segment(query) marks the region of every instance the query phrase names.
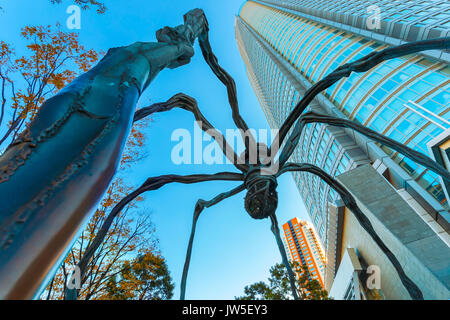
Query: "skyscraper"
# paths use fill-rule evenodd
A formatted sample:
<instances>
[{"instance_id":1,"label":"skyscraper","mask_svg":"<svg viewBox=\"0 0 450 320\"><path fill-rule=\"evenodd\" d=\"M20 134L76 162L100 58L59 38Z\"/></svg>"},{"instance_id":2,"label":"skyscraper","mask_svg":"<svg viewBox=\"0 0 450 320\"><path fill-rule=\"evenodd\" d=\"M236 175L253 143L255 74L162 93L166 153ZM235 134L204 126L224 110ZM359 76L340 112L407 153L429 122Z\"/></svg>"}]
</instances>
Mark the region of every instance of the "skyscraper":
<instances>
[{"instance_id":1,"label":"skyscraper","mask_svg":"<svg viewBox=\"0 0 450 320\"><path fill-rule=\"evenodd\" d=\"M243 3L236 18L236 38L249 78L270 126L275 129L280 127L286 117L308 88L340 65L360 58L372 52L408 41L450 36L450 4L445 1L377 1L375 6L360 0L315 1L287 0L256 0ZM418 259L425 272L429 272L430 281L423 280L427 296L436 298L449 297L450 277L450 259L449 244L450 216L445 186L437 175L396 152L349 130L321 124L308 124L290 161L313 163L338 178L352 193L370 217L381 223L379 229L398 251L402 259ZM341 80L314 99L309 108L317 112L354 120L431 157L432 143L439 137L439 143L448 153L450 132L450 69L448 52L435 50L386 61L364 73L353 74ZM361 259L377 262L376 252L362 253L362 240L351 236L358 228L351 219L336 193L317 177L308 173L295 173L294 178L313 222L326 251L327 266L325 274L325 287L330 288L346 247L360 245L359 255ZM404 292L392 285L393 298L405 298ZM437 284L433 290L431 283Z\"/></svg>"},{"instance_id":2,"label":"skyscraper","mask_svg":"<svg viewBox=\"0 0 450 320\"><path fill-rule=\"evenodd\" d=\"M283 233L282 238L286 252L290 261L295 261L302 265L307 266L309 273L310 279L319 281L323 288L324 286L325 258L323 251L320 246L319 241L313 229L308 222L296 218L294 218L283 224Z\"/></svg>"}]
</instances>

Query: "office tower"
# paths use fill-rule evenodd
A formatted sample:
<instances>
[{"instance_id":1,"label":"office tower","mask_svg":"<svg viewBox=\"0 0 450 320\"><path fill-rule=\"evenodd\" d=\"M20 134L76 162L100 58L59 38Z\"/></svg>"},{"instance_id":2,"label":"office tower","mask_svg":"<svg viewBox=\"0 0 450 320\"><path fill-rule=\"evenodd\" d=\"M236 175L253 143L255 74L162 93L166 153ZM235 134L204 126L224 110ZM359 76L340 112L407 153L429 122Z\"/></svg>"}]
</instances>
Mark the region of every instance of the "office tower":
<instances>
[{"instance_id":1,"label":"office tower","mask_svg":"<svg viewBox=\"0 0 450 320\"><path fill-rule=\"evenodd\" d=\"M325 259L323 251L320 246L319 241L313 229L308 222L296 218L294 218L283 224L283 233L282 238L286 252L290 261L295 261L302 265L307 265L310 280L317 280L324 288L324 283Z\"/></svg>"},{"instance_id":2,"label":"office tower","mask_svg":"<svg viewBox=\"0 0 450 320\"><path fill-rule=\"evenodd\" d=\"M250 81L270 126L275 129L280 127L283 121L308 88L340 65L360 58L372 52L410 41L450 36L450 3L442 1L376 1L376 7L365 1L357 0L345 1L257 0L244 2L236 18L236 39ZM450 272L448 265L450 258L449 245L450 215L445 186L437 175L405 157L350 130L319 124L308 124L290 161L313 163L339 179L354 196L368 217L375 221L376 229L399 256L400 261L415 261L405 266L422 287L427 298L449 298ZM429 156L448 156L439 162L448 167L450 100L450 54L444 51L434 50L385 61L364 73L353 74L341 80L318 96L310 105L310 110L356 121ZM325 275L325 287L330 289L346 248L354 247L359 259L366 259L367 264L384 262L386 273L394 274L375 246L362 245L361 241L370 241L364 237L355 237L356 232L364 232L349 214L336 193L317 177L308 173L295 173L294 177L313 223L325 248L327 264ZM388 298L409 298L396 280L384 277L383 284Z\"/></svg>"}]
</instances>

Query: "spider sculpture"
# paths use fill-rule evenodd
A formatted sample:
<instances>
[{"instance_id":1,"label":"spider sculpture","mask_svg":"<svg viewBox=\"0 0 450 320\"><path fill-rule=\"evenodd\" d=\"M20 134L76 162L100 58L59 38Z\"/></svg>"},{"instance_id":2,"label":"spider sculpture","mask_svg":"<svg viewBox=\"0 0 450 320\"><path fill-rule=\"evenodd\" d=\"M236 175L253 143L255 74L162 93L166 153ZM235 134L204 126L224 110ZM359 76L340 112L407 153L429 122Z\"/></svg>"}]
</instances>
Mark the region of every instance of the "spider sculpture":
<instances>
[{"instance_id":1,"label":"spider sculpture","mask_svg":"<svg viewBox=\"0 0 450 320\"><path fill-rule=\"evenodd\" d=\"M369 220L359 208L355 200L342 184L320 168L309 163L293 163L287 162L298 143L303 128L309 123L321 123L334 126L350 128L367 137L404 155L440 175L444 179L450 182L450 173L440 165L428 157L372 130L352 121L313 112L303 113L313 99L319 93L353 72L364 72L386 60L426 50L450 48L450 37L409 43L372 53L358 60L341 66L308 89L284 122L270 147L255 142L254 136L243 134L250 132L247 125L239 113L235 82L227 72L219 65L216 57L213 53L208 38L208 29L198 38L203 56L214 73L226 87L234 123L240 129L245 145L245 152L240 158L226 141L223 135L212 126L199 110L196 100L184 94L177 94L166 102L153 104L136 112L134 118L135 122L153 113L167 111L177 107L190 111L202 128L216 140L224 154L240 172L220 172L215 174L169 175L148 178L142 185L120 201L112 210L90 247L86 251L78 266L83 274L94 252L105 236L115 216L131 201L144 192L158 189L169 183L180 183L187 184L217 180L239 181L240 185L207 201L200 198L196 203L181 283L181 299L185 299L186 283L197 221L203 210L216 204L223 200L246 190L245 209L252 218L257 219L271 218L271 230L275 237L284 264L287 268L293 297L299 299L295 286L295 276L290 267L280 236L276 213L278 199L277 192L277 178L285 172L304 171L319 176L339 194L345 204L353 213L361 225L369 234L389 259L412 299L423 299L422 292L412 280L406 275L397 259L376 233ZM257 161L248 161L253 156ZM283 145L280 152L277 146ZM274 159L279 152L279 158Z\"/></svg>"}]
</instances>

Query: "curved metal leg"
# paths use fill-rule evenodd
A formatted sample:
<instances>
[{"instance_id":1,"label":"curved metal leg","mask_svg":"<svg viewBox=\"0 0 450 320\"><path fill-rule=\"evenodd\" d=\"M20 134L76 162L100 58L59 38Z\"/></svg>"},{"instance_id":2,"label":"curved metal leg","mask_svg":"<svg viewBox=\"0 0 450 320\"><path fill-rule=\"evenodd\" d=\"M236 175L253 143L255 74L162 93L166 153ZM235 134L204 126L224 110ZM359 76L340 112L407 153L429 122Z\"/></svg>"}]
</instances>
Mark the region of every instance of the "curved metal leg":
<instances>
[{"instance_id":1,"label":"curved metal leg","mask_svg":"<svg viewBox=\"0 0 450 320\"><path fill-rule=\"evenodd\" d=\"M360 209L352 195L347 191L345 187L330 175L318 167L310 164L303 163L299 164L291 163L287 163L280 171L277 175L278 176L285 172L292 171L305 171L318 176L337 192L342 199L346 207L352 211L360 224L372 238L375 242L388 258L396 270L401 281L410 295L412 299L419 300L423 300L423 294L419 288L405 273L400 263L395 256L380 238L374 229L370 221Z\"/></svg>"},{"instance_id":2,"label":"curved metal leg","mask_svg":"<svg viewBox=\"0 0 450 320\"><path fill-rule=\"evenodd\" d=\"M185 298L186 284L192 250L194 237L195 236L196 224L200 214L204 208L210 207L227 198L239 193L240 192L245 189L245 185L241 185L227 192L225 192L220 194L209 201L206 201L202 199L199 199L196 204L193 217L193 222L190 236L186 255L185 262L183 270L180 293L180 300L184 300Z\"/></svg>"},{"instance_id":3,"label":"curved metal leg","mask_svg":"<svg viewBox=\"0 0 450 320\"><path fill-rule=\"evenodd\" d=\"M226 140L222 133L219 132L206 118L201 112L195 99L183 93L178 93L171 97L168 101L160 103L156 103L140 109L135 112L133 122L139 121L140 120L151 114L161 112L168 111L176 107L178 107L191 112L194 116L197 123L201 125L201 129L215 139L224 154L236 168L243 172L248 170L248 165L238 163L238 157L235 152Z\"/></svg>"},{"instance_id":4,"label":"curved metal leg","mask_svg":"<svg viewBox=\"0 0 450 320\"><path fill-rule=\"evenodd\" d=\"M332 72L309 88L305 93L303 97L294 108L282 125L279 132L275 140L279 141L278 145L282 144L287 134L296 121L314 98L322 91L330 87L344 77L349 77L352 72L365 72L384 61L414 53L428 50L441 49L441 50L450 48L450 37L442 38L412 42L393 47L390 47L380 51L375 51L355 61L340 66Z\"/></svg>"},{"instance_id":5,"label":"curved metal leg","mask_svg":"<svg viewBox=\"0 0 450 320\"><path fill-rule=\"evenodd\" d=\"M295 283L295 276L293 272L287 257L280 235L280 231L278 225L277 219L275 213L271 215L270 214L271 224L271 230L275 236L280 253L281 254L283 263L287 269L292 292L293 296L295 300L299 300L299 299Z\"/></svg>"},{"instance_id":6,"label":"curved metal leg","mask_svg":"<svg viewBox=\"0 0 450 320\"><path fill-rule=\"evenodd\" d=\"M292 154L299 140L302 131L306 124L311 123L325 123L333 126L350 128L356 131L372 140L391 148L430 170L431 170L450 182L450 172L446 170L443 166L420 152L414 150L402 144L371 129L357 123L353 121L312 112L308 112L301 116L296 125L291 135L286 142L286 144L281 153L279 161L281 168Z\"/></svg>"},{"instance_id":7,"label":"curved metal leg","mask_svg":"<svg viewBox=\"0 0 450 320\"><path fill-rule=\"evenodd\" d=\"M218 64L218 60L213 52L209 40L208 33L206 32L199 37L199 42L202 53L205 60L219 80L226 86L229 103L231 107L233 121L240 131L243 139L246 150L250 152L250 147L256 147L256 140L249 130L248 126L240 114L238 105L236 85L234 79Z\"/></svg>"},{"instance_id":8,"label":"curved metal leg","mask_svg":"<svg viewBox=\"0 0 450 320\"><path fill-rule=\"evenodd\" d=\"M111 211L89 247L85 251L78 264L80 271L81 280L83 279L85 270L94 253L103 241L115 217L121 212L124 207L138 196L144 192L158 189L169 183L179 183L188 184L200 182L220 180L225 181L243 181L243 175L238 173L228 172L221 172L214 174L198 174L182 176L178 175L165 175L149 178L138 188L122 199ZM76 299L76 294L72 292L66 295Z\"/></svg>"}]
</instances>

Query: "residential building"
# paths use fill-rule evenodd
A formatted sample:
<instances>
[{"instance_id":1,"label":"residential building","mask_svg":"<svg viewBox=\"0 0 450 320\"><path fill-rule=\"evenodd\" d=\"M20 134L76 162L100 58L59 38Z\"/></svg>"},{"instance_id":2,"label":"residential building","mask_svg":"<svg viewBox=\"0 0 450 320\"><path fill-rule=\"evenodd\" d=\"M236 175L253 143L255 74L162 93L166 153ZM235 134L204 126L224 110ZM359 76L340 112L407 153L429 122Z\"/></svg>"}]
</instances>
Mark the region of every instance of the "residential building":
<instances>
[{"instance_id":1,"label":"residential building","mask_svg":"<svg viewBox=\"0 0 450 320\"><path fill-rule=\"evenodd\" d=\"M309 278L312 280L318 280L323 288L324 286L325 256L315 232L310 224L297 218L294 218L283 224L283 231L282 238L288 258L292 262L296 261L301 265L307 266L309 273Z\"/></svg>"}]
</instances>

